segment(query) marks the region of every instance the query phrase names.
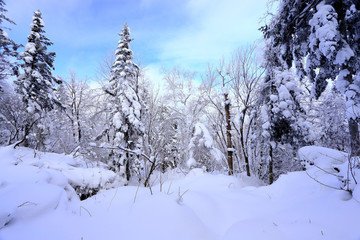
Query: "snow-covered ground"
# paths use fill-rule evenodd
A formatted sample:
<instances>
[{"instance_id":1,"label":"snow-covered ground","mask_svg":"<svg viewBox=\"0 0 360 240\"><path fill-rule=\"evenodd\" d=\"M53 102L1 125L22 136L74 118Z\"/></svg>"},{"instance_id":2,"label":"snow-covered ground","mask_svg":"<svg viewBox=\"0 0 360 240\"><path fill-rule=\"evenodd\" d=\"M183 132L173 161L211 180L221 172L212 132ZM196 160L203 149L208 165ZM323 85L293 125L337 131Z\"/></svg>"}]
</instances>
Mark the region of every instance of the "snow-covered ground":
<instances>
[{"instance_id":1,"label":"snow-covered ground","mask_svg":"<svg viewBox=\"0 0 360 240\"><path fill-rule=\"evenodd\" d=\"M101 163L89 166L86 162L63 155L38 153L34 156L34 150L20 148L15 150L11 147L0 148L0 240L22 239L50 240L135 239L179 240L222 239L226 240L237 239L311 239L360 240L360 199L359 188L355 186L353 199L347 192L327 187L311 179L308 175L335 188L342 185L335 176L324 171L335 173L334 166L341 170L347 155L333 150L316 147L303 148L299 155L316 164L306 172L296 172L284 175L271 186L264 186L257 180L243 176L234 177L205 173L200 169L194 169L186 175L176 171L153 177L155 183L151 189L136 186L116 187L116 177L112 172L102 169ZM80 202L72 186L85 186L94 187L99 185L105 188L92 197Z\"/></svg>"}]
</instances>

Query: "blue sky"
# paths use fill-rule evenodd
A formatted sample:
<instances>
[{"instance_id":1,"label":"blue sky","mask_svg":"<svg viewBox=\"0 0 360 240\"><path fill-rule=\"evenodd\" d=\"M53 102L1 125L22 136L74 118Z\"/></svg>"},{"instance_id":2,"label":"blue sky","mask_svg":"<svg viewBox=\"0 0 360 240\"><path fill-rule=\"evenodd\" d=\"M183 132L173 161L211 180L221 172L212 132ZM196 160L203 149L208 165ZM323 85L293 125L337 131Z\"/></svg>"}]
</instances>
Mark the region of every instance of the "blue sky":
<instances>
[{"instance_id":1,"label":"blue sky","mask_svg":"<svg viewBox=\"0 0 360 240\"><path fill-rule=\"evenodd\" d=\"M38 9L42 10L46 34L54 44L49 50L56 52L57 56L55 62L55 74L63 76L68 74L69 69L73 70L81 77L87 76L91 79L95 78L96 69L105 56L115 50L119 38L118 34L126 21L130 27L132 36L134 40L131 47L137 60L141 60L141 65L146 67L153 80L161 77L161 69L179 65L190 70L200 72L204 70L208 63L215 63L222 57L228 57L234 49L262 38L258 29L261 25L260 19L266 11L266 0L257 0L253 1L243 0L142 0L6 0L7 16L16 22L17 26L13 26L8 35L18 43L26 44L26 38L30 31L29 26L32 20L33 12Z\"/></svg>"}]
</instances>

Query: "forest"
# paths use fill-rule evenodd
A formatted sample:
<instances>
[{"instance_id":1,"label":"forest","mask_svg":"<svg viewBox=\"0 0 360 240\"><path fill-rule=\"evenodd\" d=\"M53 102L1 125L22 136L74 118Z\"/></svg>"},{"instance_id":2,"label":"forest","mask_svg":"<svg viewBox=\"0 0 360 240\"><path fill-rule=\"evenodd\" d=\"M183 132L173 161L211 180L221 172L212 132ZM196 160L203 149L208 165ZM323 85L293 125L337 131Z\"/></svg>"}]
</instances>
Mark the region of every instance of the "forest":
<instances>
[{"instance_id":1,"label":"forest","mask_svg":"<svg viewBox=\"0 0 360 240\"><path fill-rule=\"evenodd\" d=\"M235 49L230 57L219 56L218 64L210 64L200 73L178 65L164 71L163 86L157 87L149 80L145 67L136 62L131 45L133 40L128 23L123 24L114 53L98 61L96 85L78 76L75 69L66 76L54 76L56 53L51 51L53 43L47 36L42 11L34 11L26 43L16 43L11 38L11 30L3 24L15 27L15 23L7 17L6 1L0 0L0 169L0 202L0 239L21 239L21 228L34 239L105 239L117 239L115 229L107 232L105 223L98 232L88 229L98 225L94 218L98 217L99 222L108 218L129 230L121 239L240 239L313 239L359 239L360 233L355 223L359 223L360 201L360 140L359 131L360 107L360 2L356 0L315 0L307 1L291 0L269 1L277 5L275 13L267 14L268 22L259 29L264 37L261 41ZM63 233L56 235L55 227L71 219L79 231L71 235L70 224ZM293 208L293 203L313 217L291 212L293 221L281 212ZM40 229L56 216L60 219L50 230L36 234L36 229ZM309 200L304 200L299 196L312 196L312 191L318 194ZM111 216L103 213L112 206ZM67 216L71 212L83 220ZM159 223L146 227L153 219ZM143 233L135 233L137 228L144 228ZM177 206L169 204L169 196ZM267 201L277 201L274 206ZM216 218L223 220L219 226ZM214 208L214 214L206 213ZM123 217L113 212L122 212Z\"/></svg>"}]
</instances>

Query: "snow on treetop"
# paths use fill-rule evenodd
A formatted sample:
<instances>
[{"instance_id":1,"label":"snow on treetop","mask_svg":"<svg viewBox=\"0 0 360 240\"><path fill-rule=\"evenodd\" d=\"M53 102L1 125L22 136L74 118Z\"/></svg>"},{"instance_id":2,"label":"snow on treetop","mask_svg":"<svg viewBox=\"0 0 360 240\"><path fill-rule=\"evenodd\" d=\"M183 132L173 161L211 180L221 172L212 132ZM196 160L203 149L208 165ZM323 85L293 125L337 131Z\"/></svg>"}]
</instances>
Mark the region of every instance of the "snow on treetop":
<instances>
[{"instance_id":1,"label":"snow on treetop","mask_svg":"<svg viewBox=\"0 0 360 240\"><path fill-rule=\"evenodd\" d=\"M45 27L44 21L43 21L41 17L41 13L39 10L35 12L33 18L33 23L36 23L36 25L39 25L41 27ZM35 24L31 24L33 25L31 26L35 26ZM38 23L36 22L37 20L38 22Z\"/></svg>"}]
</instances>

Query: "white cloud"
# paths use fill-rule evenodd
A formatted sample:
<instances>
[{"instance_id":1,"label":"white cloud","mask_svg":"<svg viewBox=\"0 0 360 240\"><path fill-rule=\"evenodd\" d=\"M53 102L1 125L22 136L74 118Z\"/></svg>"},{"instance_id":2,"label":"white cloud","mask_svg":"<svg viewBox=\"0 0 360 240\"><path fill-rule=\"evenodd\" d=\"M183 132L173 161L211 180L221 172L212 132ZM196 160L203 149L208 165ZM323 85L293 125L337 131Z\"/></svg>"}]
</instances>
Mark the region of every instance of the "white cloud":
<instances>
[{"instance_id":1,"label":"white cloud","mask_svg":"<svg viewBox=\"0 0 360 240\"><path fill-rule=\"evenodd\" d=\"M151 65L147 65L144 69L145 73L145 77L149 80L152 86L154 86L155 89L159 89L161 93L162 92L164 91L166 83L164 79L164 75L165 76L162 69L162 66L155 64L149 64Z\"/></svg>"},{"instance_id":2,"label":"white cloud","mask_svg":"<svg viewBox=\"0 0 360 240\"><path fill-rule=\"evenodd\" d=\"M165 62L172 61L176 64L183 64L196 67L204 67L207 63L216 61L223 56L227 56L236 48L247 43L251 43L261 37L260 31L256 30L260 27L259 20L265 10L266 2L265 0L250 1L242 0L189 0L187 6L188 13L191 19L191 23L179 30L175 36L163 42L163 47L160 54L161 60Z\"/></svg>"},{"instance_id":3,"label":"white cloud","mask_svg":"<svg viewBox=\"0 0 360 240\"><path fill-rule=\"evenodd\" d=\"M221 57L230 55L233 50L240 46L253 41L262 35L256 30L260 26L257 22L265 11L266 0L247 1L243 0L140 0L129 1L109 0L12 0L7 2L8 16L18 24L8 34L18 43L26 44L26 37L30 30L29 26L32 18L33 12L39 8L43 13L47 35L54 44L49 50L57 52L56 67L58 74L66 73L68 68L74 69L82 76L88 75L92 76L104 53L115 47L119 38L117 34L126 20L129 24L135 39L132 48L135 54L141 55L144 60L143 64L148 66L151 77L156 83L161 77L161 67L171 68L178 65L193 71L203 71L209 63L216 63Z\"/></svg>"}]
</instances>

